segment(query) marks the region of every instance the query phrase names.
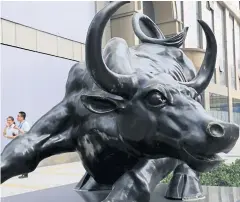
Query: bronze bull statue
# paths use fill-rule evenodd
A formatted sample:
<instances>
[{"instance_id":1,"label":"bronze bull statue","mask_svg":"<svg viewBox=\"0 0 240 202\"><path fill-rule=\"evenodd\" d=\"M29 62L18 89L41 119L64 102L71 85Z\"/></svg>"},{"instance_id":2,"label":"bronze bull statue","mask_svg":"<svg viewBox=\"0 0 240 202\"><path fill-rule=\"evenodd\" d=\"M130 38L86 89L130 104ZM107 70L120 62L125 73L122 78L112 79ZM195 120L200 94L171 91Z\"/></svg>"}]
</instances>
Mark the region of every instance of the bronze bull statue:
<instances>
[{"instance_id":1,"label":"bronze bull statue","mask_svg":"<svg viewBox=\"0 0 240 202\"><path fill-rule=\"evenodd\" d=\"M77 151L87 172L78 187L82 190L111 190L104 202L149 202L150 194L159 182L173 171L173 177L169 185L166 197L183 200L204 198L199 180L199 172L207 171L219 165L222 160L217 154L221 152L229 152L234 146L239 136L239 127L234 124L220 121L212 117L207 113L199 102L200 95L208 85L214 72L217 52L217 47L215 37L208 25L204 21L199 22L206 36L207 46L203 62L197 75L194 66L179 47L183 44L187 33L187 28L175 36L166 39L153 20L142 14L135 14L133 18L133 28L135 33L139 38L142 44L129 48L124 39L114 38L109 41L102 54L101 40L106 24L116 10L128 2L111 2L95 16L89 28L86 41L86 64L76 64L70 70L66 86L66 93L64 99L38 120L27 134L18 137L8 144L2 153L1 172L1 183L14 176L33 171L41 160L55 154Z\"/></svg>"}]
</instances>

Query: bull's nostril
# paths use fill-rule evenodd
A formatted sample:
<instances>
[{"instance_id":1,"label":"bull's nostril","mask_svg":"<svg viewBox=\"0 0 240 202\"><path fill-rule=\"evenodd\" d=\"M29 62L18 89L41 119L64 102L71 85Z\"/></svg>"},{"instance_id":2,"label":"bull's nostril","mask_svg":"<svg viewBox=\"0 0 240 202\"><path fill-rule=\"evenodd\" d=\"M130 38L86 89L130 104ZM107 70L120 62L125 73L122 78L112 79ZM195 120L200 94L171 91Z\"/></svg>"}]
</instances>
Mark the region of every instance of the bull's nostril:
<instances>
[{"instance_id":1,"label":"bull's nostril","mask_svg":"<svg viewBox=\"0 0 240 202\"><path fill-rule=\"evenodd\" d=\"M208 128L207 126L207 130L208 134L214 137L220 138L218 137L223 137L225 133L224 127L221 125L217 123L209 123Z\"/></svg>"}]
</instances>

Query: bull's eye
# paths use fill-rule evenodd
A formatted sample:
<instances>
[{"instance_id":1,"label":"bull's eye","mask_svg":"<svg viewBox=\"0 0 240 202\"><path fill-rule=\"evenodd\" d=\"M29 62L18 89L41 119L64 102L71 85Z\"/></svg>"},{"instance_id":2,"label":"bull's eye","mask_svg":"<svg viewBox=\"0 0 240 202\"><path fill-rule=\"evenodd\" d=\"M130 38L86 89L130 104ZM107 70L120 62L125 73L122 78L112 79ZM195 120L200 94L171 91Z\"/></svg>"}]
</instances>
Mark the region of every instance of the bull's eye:
<instances>
[{"instance_id":1,"label":"bull's eye","mask_svg":"<svg viewBox=\"0 0 240 202\"><path fill-rule=\"evenodd\" d=\"M145 99L146 99L147 104L151 105L152 106L161 106L165 104L167 100L166 99L164 95L158 91L153 91L151 92L147 95Z\"/></svg>"}]
</instances>

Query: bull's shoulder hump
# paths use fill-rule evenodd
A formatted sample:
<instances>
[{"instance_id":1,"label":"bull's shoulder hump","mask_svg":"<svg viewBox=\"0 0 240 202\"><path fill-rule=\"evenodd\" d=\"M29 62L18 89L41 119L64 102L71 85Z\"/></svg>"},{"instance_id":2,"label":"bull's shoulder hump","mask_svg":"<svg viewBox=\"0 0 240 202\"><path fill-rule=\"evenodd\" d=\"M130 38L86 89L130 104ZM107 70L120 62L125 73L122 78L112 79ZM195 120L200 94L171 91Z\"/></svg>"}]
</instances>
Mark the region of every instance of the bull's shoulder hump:
<instances>
[{"instance_id":1,"label":"bull's shoulder hump","mask_svg":"<svg viewBox=\"0 0 240 202\"><path fill-rule=\"evenodd\" d=\"M75 63L71 68L68 75L66 86L66 93L69 93L73 91L79 91L84 88L86 88L92 85L92 81L84 63Z\"/></svg>"}]
</instances>

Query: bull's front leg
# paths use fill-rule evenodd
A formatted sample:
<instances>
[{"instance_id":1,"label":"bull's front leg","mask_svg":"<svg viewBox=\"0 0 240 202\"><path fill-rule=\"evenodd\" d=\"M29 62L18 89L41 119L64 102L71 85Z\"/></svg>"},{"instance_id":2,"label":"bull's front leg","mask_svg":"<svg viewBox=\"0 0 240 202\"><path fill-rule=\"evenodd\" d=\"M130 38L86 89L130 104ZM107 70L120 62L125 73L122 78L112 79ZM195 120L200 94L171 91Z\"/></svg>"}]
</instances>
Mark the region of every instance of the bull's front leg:
<instances>
[{"instance_id":1,"label":"bull's front leg","mask_svg":"<svg viewBox=\"0 0 240 202\"><path fill-rule=\"evenodd\" d=\"M196 171L192 170L189 166L183 163L179 164L174 171L173 176L169 184L169 186L166 194L166 198L173 199L177 200L176 199L185 201L192 200L201 199L205 198L203 194L203 192L199 179L199 175Z\"/></svg>"},{"instance_id":2,"label":"bull's front leg","mask_svg":"<svg viewBox=\"0 0 240 202\"><path fill-rule=\"evenodd\" d=\"M114 185L112 190L105 200L103 202L150 202L150 194L155 188L158 183L170 173L174 170L179 163L179 161L171 158L163 158L161 159L141 160L133 169L127 172L121 177L117 181Z\"/></svg>"},{"instance_id":3,"label":"bull's front leg","mask_svg":"<svg viewBox=\"0 0 240 202\"><path fill-rule=\"evenodd\" d=\"M33 171L41 160L50 156L61 153L66 152L74 151L75 147L73 139L71 133L71 124L69 121L69 112L67 107L64 101L56 106L46 114L32 127L30 131L22 136L19 136L12 141L6 146L1 155L1 184L10 178L23 173L28 173Z\"/></svg>"}]
</instances>

